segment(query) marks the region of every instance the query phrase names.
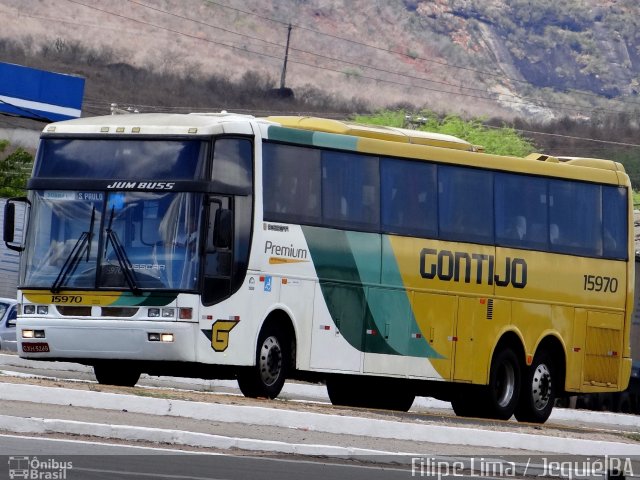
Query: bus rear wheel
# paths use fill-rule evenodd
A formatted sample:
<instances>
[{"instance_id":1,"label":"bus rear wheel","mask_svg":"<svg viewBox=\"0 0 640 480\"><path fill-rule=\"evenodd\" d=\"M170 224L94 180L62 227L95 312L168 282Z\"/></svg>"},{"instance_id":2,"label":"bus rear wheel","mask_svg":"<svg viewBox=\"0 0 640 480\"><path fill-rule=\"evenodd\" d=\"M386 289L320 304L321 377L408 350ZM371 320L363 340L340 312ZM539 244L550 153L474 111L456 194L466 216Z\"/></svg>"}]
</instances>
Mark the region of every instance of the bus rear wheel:
<instances>
[{"instance_id":1,"label":"bus rear wheel","mask_svg":"<svg viewBox=\"0 0 640 480\"><path fill-rule=\"evenodd\" d=\"M549 353L545 351L540 351L535 356L532 364L527 370L521 397L515 412L515 416L518 421L536 423L544 423L549 417L553 408L556 396L557 381L556 368L553 359Z\"/></svg>"},{"instance_id":2,"label":"bus rear wheel","mask_svg":"<svg viewBox=\"0 0 640 480\"><path fill-rule=\"evenodd\" d=\"M237 379L239 387L244 396L252 398L266 397L272 399L278 396L284 385L291 360L291 354L288 337L283 331L275 327L266 326L261 332L258 340L256 356L256 366L238 372Z\"/></svg>"},{"instance_id":3,"label":"bus rear wheel","mask_svg":"<svg viewBox=\"0 0 640 480\"><path fill-rule=\"evenodd\" d=\"M517 356L511 348L504 348L496 353L492 361L489 381L482 399L483 407L479 413L484 417L502 420L508 420L513 415L518 403L520 395L522 380L521 366Z\"/></svg>"},{"instance_id":4,"label":"bus rear wheel","mask_svg":"<svg viewBox=\"0 0 640 480\"><path fill-rule=\"evenodd\" d=\"M107 385L131 387L135 386L139 380L141 373L141 371L129 362L106 362L93 365L94 374L99 384Z\"/></svg>"}]
</instances>

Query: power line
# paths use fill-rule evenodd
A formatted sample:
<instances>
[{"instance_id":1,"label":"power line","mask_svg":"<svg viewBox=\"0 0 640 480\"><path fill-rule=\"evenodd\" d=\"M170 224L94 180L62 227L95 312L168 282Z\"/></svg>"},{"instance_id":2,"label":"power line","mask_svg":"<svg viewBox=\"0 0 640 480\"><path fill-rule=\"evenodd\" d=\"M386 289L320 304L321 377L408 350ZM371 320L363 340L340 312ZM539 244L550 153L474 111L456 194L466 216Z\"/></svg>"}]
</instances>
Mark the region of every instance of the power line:
<instances>
[{"instance_id":1,"label":"power line","mask_svg":"<svg viewBox=\"0 0 640 480\"><path fill-rule=\"evenodd\" d=\"M528 130L514 127L507 127L516 131L529 134L536 135L550 136L555 137L567 139L598 143L629 147L636 147L640 148L640 144L631 143L608 140L596 139L588 137L584 137L561 134L545 132ZM498 129L505 128L486 124L482 124L487 128Z\"/></svg>"},{"instance_id":2,"label":"power line","mask_svg":"<svg viewBox=\"0 0 640 480\"><path fill-rule=\"evenodd\" d=\"M151 105L135 104L135 107L143 109L152 109L157 111L174 110L182 110L197 113L198 110L206 112L211 112L225 110L236 113L248 114L257 116L261 113L265 113L269 115L291 115L314 116L330 116L343 119L352 114L347 114L340 112L292 111L281 111L249 109L222 107L203 107L171 106ZM549 136L566 139L605 144L628 147L640 148L640 144L599 139L562 134L530 130L509 126L503 127L482 123L483 127L499 130L506 128L523 133L534 135ZM97 98L92 102L101 102Z\"/></svg>"},{"instance_id":3,"label":"power line","mask_svg":"<svg viewBox=\"0 0 640 480\"><path fill-rule=\"evenodd\" d=\"M406 54L406 53L377 46L317 30L297 24L292 24L295 28L308 31L316 34L321 35L384 52L402 56L414 60L418 60L458 69L469 71L475 73L494 77L524 84L532 86L530 82L526 80L522 80L493 72L450 63L443 60L439 60ZM257 17L277 24L286 25L292 23L278 20L255 13L227 5L222 4L213 0L205 0L206 2L214 5L241 13ZM573 90L576 93L601 99L603 97L595 93ZM619 102L628 102L627 100L609 99ZM632 103L640 105L637 101Z\"/></svg>"},{"instance_id":4,"label":"power line","mask_svg":"<svg viewBox=\"0 0 640 480\"><path fill-rule=\"evenodd\" d=\"M191 38L215 44L268 58L280 60L280 57L250 50L236 46L200 37L176 30L171 29L95 7L73 0L67 0L73 3L111 15ZM494 95L490 91L430 79L403 74L373 67L298 49L291 49L330 60L349 64L369 69L376 70L410 79L435 83L452 87L459 90L463 89L480 92L484 94ZM500 100L490 96L481 96L443 90L378 78L365 75L359 75L361 78L413 88L417 88L447 94L455 94L478 99L495 101ZM272 42L229 30L148 6L141 3L129 0L133 3L167 14L228 32L243 37L282 47L282 45ZM578 108L566 108L571 111L581 112L592 107L560 102L546 102L548 105L555 105ZM295 63L312 68L326 70L345 75L342 71L326 67L321 67L301 61L291 60ZM531 103L536 104L537 99L528 99L533 102L508 100L503 98L504 102L524 105ZM527 97L509 94L501 94L502 97L506 96L527 101ZM625 113L624 111L597 109L604 112L615 113ZM252 13L234 9L248 14ZM210 2L218 5L216 2ZM261 18L267 18L258 15Z\"/></svg>"},{"instance_id":5,"label":"power line","mask_svg":"<svg viewBox=\"0 0 640 480\"><path fill-rule=\"evenodd\" d=\"M255 52L248 49L211 40L146 22L127 16L88 5L78 1L68 0L73 3L111 15L175 33L184 36L234 49L239 49L243 52L280 60L280 57L259 52ZM454 84L447 82L418 77L378 68L299 49L292 48L292 50L330 60L400 76L406 78L449 86L459 90L464 89L494 95L485 89L481 89ZM510 97L528 101L518 102L502 98L504 102L524 105L530 103L547 108L551 105L577 108L567 108L571 111L581 112L592 107L563 102L546 101L546 105L538 105L538 99L511 94L498 94L502 97ZM281 48L282 45L262 39L237 32L162 10L135 1L129 0L131 2L150 9L179 18L198 23L236 35L276 46ZM484 100L496 101L498 98L465 94L461 92L455 92L430 88L368 76L360 75L360 77L375 81L394 84L407 87L424 89L441 93L456 94ZM346 73L338 70L292 60L292 62L312 68L328 70L339 74L346 75ZM623 111L599 109L604 112L614 113L626 113ZM97 26L75 22L75 24L90 26ZM252 13L234 9L248 14ZM268 18L258 15L259 18Z\"/></svg>"},{"instance_id":6,"label":"power line","mask_svg":"<svg viewBox=\"0 0 640 480\"><path fill-rule=\"evenodd\" d=\"M290 47L291 50L325 59L380 72L403 77L409 79L428 82L456 88L490 94L493 93L485 89L477 88L459 85L444 81L415 76L407 73L401 73L376 67L329 56L293 47ZM206 22L181 15L158 8L150 6L135 0L128 0L129 2L148 9L181 19L236 35L265 43L282 48L284 45L249 35L226 29ZM580 109L575 111L581 111L592 107L578 105L574 103L570 103L553 101L548 101L543 106L548 108L552 105L563 107L564 106L577 107ZM500 94L498 95L529 101L533 103L539 102L539 99L515 94ZM611 110L605 110L612 113L624 113L623 111ZM455 92L441 91L443 93L453 93ZM290 31L291 24L286 24ZM387 81L383 79L376 79L379 81ZM233 9L244 13L248 13L240 10ZM266 17L255 14L260 18ZM215 2L210 2L217 5L219 5ZM273 20L278 23L283 23L278 21Z\"/></svg>"},{"instance_id":7,"label":"power line","mask_svg":"<svg viewBox=\"0 0 640 480\"><path fill-rule=\"evenodd\" d=\"M273 59L281 60L281 57L251 50L197 36L130 17L89 5L83 3L77 0L66 0L69 2L102 12L111 15L128 20L198 40L234 49L240 50L245 53L249 53ZM358 78L363 78L375 81L413 88L417 88L440 93L453 94L484 100L496 101L496 98L437 89L419 85L409 84L391 80L378 78L360 74ZM328 67L321 67L298 60L292 60L290 62L316 69L320 69L346 75L346 73L336 69ZM577 112L582 112L587 109L591 109L594 107L584 107L574 104L560 104L572 106L579 108L564 108L567 110ZM533 102L509 100L502 100L505 102L517 105L525 105ZM458 89L462 89L479 90L483 93L492 94L486 90L474 89L468 87L446 84ZM626 113L622 111L599 109L611 113ZM411 78L411 77L393 72L388 72L406 78ZM169 12L165 12L171 15L192 20ZM430 82L430 80L417 77L412 77L421 81L425 80ZM338 59L331 59L349 64L350 62ZM509 96L522 99L522 97L506 94ZM359 65L365 68L376 68L363 65ZM246 35L233 32L235 35L246 36ZM220 28L218 27L206 24L213 28ZM537 106L545 107L542 104ZM311 54L320 56L320 54Z\"/></svg>"}]
</instances>

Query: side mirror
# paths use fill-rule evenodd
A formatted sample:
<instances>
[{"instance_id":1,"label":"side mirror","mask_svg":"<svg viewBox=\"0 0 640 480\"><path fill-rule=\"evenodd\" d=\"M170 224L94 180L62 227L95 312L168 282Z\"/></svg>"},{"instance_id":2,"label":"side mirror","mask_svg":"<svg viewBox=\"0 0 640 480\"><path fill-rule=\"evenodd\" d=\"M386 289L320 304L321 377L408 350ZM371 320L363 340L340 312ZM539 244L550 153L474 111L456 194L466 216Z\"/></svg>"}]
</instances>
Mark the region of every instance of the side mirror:
<instances>
[{"instance_id":1,"label":"side mirror","mask_svg":"<svg viewBox=\"0 0 640 480\"><path fill-rule=\"evenodd\" d=\"M7 322L7 326L10 327L14 327L16 326L17 316L17 312L15 308L9 313L9 316Z\"/></svg>"},{"instance_id":2,"label":"side mirror","mask_svg":"<svg viewBox=\"0 0 640 480\"><path fill-rule=\"evenodd\" d=\"M213 241L215 249L228 249L231 247L232 239L232 212L227 209L218 209L215 214L214 227L214 237Z\"/></svg>"},{"instance_id":3,"label":"side mirror","mask_svg":"<svg viewBox=\"0 0 640 480\"><path fill-rule=\"evenodd\" d=\"M13 243L14 239L15 221L15 204L8 201L5 205L4 212L4 223L3 238L5 243Z\"/></svg>"},{"instance_id":4,"label":"side mirror","mask_svg":"<svg viewBox=\"0 0 640 480\"><path fill-rule=\"evenodd\" d=\"M23 203L26 207L30 206L29 200L25 197L14 197L16 198L11 198L6 201L4 211L3 239L7 247L12 250L20 252L25 248L21 241L17 243L15 238L16 228L16 203Z\"/></svg>"}]
</instances>

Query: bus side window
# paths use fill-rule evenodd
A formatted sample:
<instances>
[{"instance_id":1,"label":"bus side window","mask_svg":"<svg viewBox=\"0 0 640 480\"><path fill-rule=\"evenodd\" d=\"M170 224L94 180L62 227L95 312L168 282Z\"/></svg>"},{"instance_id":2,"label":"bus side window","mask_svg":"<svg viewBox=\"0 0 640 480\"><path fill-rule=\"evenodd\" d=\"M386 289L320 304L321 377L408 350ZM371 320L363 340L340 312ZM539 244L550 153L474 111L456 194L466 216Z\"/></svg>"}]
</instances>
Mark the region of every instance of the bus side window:
<instances>
[{"instance_id":1,"label":"bus side window","mask_svg":"<svg viewBox=\"0 0 640 480\"><path fill-rule=\"evenodd\" d=\"M322 156L322 207L323 223L329 226L346 227L356 229L377 231L379 227L380 192L379 181L379 162L378 157L343 152L323 151Z\"/></svg>"},{"instance_id":2,"label":"bus side window","mask_svg":"<svg viewBox=\"0 0 640 480\"><path fill-rule=\"evenodd\" d=\"M603 235L601 189L598 185L560 180L549 180L549 224L557 224L558 229L556 240L551 243L551 250L560 253L600 257L603 253ZM576 215L576 212L584 212L580 215ZM550 230L550 241L552 235Z\"/></svg>"},{"instance_id":3,"label":"bus side window","mask_svg":"<svg viewBox=\"0 0 640 480\"><path fill-rule=\"evenodd\" d=\"M602 192L603 198L604 254L605 258L626 259L628 255L627 248L627 202L628 202L626 190L622 187L614 187L604 186Z\"/></svg>"},{"instance_id":4,"label":"bus side window","mask_svg":"<svg viewBox=\"0 0 640 480\"><path fill-rule=\"evenodd\" d=\"M544 178L504 173L495 173L495 217L496 243L500 246L544 250L548 248L547 219L547 182Z\"/></svg>"},{"instance_id":5,"label":"bus side window","mask_svg":"<svg viewBox=\"0 0 640 480\"><path fill-rule=\"evenodd\" d=\"M492 244L494 237L493 227L494 223L493 216L493 173L479 170L449 166L438 166L439 214L439 229L441 238L448 240Z\"/></svg>"},{"instance_id":6,"label":"bus side window","mask_svg":"<svg viewBox=\"0 0 640 480\"><path fill-rule=\"evenodd\" d=\"M263 143L263 163L264 219L289 223L309 223L316 224L320 223L320 205L319 201L320 193L320 150L302 147L269 143Z\"/></svg>"},{"instance_id":7,"label":"bus side window","mask_svg":"<svg viewBox=\"0 0 640 480\"><path fill-rule=\"evenodd\" d=\"M382 158L380 162L381 180L381 227L383 232L419 236L435 237L437 233L437 208L436 169L435 165L416 161L404 161Z\"/></svg>"},{"instance_id":8,"label":"bus side window","mask_svg":"<svg viewBox=\"0 0 640 480\"><path fill-rule=\"evenodd\" d=\"M212 171L212 179L219 188L242 190L247 194L251 192L252 188L253 169L252 162L252 142L246 139L236 138L221 138L215 141Z\"/></svg>"}]
</instances>

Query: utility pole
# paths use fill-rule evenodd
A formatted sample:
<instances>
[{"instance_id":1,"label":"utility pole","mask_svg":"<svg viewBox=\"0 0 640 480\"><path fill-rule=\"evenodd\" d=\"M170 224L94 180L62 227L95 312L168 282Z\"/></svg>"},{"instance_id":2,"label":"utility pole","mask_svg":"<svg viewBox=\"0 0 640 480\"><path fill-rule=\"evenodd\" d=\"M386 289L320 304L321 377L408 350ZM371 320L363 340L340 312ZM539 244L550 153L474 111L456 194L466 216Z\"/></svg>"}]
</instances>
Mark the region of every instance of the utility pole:
<instances>
[{"instance_id":1,"label":"utility pole","mask_svg":"<svg viewBox=\"0 0 640 480\"><path fill-rule=\"evenodd\" d=\"M284 62L281 75L280 90L283 90L285 87L286 67L287 68L288 55L290 39L290 36L292 28L291 24L289 24L288 29L286 47L285 53Z\"/></svg>"}]
</instances>

